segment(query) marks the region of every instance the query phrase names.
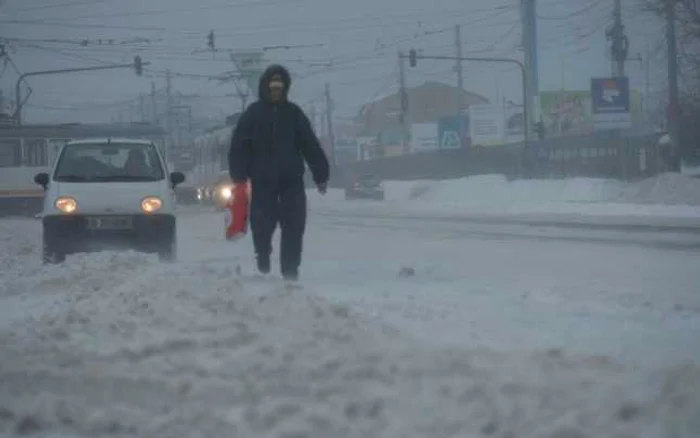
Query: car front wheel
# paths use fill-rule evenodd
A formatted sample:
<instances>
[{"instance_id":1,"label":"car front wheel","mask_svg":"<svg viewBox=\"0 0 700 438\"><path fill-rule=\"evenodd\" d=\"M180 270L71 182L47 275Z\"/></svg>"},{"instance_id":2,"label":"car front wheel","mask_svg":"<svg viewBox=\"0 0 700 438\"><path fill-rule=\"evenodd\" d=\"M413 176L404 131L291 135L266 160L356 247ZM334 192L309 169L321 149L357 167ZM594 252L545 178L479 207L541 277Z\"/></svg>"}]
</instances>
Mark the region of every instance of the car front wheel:
<instances>
[{"instance_id":1,"label":"car front wheel","mask_svg":"<svg viewBox=\"0 0 700 438\"><path fill-rule=\"evenodd\" d=\"M65 254L56 248L44 236L42 244L42 264L59 264L65 261Z\"/></svg>"},{"instance_id":2,"label":"car front wheel","mask_svg":"<svg viewBox=\"0 0 700 438\"><path fill-rule=\"evenodd\" d=\"M161 262L172 263L177 261L177 241L174 235L164 242L158 252L158 257Z\"/></svg>"}]
</instances>

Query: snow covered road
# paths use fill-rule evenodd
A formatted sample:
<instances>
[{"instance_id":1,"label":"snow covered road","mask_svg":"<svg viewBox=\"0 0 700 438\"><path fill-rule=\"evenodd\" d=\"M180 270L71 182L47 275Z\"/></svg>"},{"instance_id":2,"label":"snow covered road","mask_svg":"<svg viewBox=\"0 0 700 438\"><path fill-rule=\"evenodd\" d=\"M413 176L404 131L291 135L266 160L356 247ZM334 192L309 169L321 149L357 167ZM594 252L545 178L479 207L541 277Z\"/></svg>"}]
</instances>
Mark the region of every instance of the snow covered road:
<instances>
[{"instance_id":1,"label":"snow covered road","mask_svg":"<svg viewBox=\"0 0 700 438\"><path fill-rule=\"evenodd\" d=\"M223 242L221 214L189 211L181 215L180 263L164 266L146 255L109 253L72 257L61 267L41 267L38 262L38 220L0 220L0 275L0 432L12 436L20 432L44 437L93 436L194 437L198 436L293 437L479 437L696 437L700 435L700 269L697 237L686 234L550 229L508 225L468 224L451 221L311 214L302 275L305 291L284 292L273 280L254 280L250 241ZM401 268L411 268L415 275L400 277Z\"/></svg>"},{"instance_id":2,"label":"snow covered road","mask_svg":"<svg viewBox=\"0 0 700 438\"><path fill-rule=\"evenodd\" d=\"M700 233L619 231L463 223L458 221L403 219L395 217L360 217L311 214L303 272L304 284L325 298L344 303L437 344L480 346L506 349L561 348L585 354L605 354L635 364L656 366L687 360L700 361L697 345L700 333ZM206 213L189 217L193 231L186 240L192 260L210 260L214 265L234 255L245 272L253 273L251 241L230 245L219 238L221 215ZM415 275L408 278L398 276L403 267L414 269Z\"/></svg>"}]
</instances>

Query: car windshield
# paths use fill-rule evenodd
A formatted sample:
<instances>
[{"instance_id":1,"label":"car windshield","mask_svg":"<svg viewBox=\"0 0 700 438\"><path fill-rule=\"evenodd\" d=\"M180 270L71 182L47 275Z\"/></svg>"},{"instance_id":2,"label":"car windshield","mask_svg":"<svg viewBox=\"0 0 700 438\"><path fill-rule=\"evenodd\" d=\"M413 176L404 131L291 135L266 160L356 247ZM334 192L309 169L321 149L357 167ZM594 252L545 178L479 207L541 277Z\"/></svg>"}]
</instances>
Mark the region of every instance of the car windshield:
<instances>
[{"instance_id":1,"label":"car windshield","mask_svg":"<svg viewBox=\"0 0 700 438\"><path fill-rule=\"evenodd\" d=\"M54 180L68 182L137 182L162 180L165 176L155 145L150 144L138 143L92 143L68 144L63 150L59 158L54 175Z\"/></svg>"}]
</instances>

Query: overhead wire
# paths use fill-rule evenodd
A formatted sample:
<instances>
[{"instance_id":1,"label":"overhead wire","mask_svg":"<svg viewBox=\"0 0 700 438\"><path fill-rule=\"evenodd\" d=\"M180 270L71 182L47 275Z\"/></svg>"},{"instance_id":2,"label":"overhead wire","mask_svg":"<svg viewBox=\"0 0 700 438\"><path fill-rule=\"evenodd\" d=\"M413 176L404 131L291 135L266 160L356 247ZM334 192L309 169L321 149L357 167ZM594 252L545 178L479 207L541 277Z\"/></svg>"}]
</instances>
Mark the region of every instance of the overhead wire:
<instances>
[{"instance_id":1,"label":"overhead wire","mask_svg":"<svg viewBox=\"0 0 700 438\"><path fill-rule=\"evenodd\" d=\"M194 7L162 9L145 11L136 11L113 13L85 15L66 17L72 20L82 20L97 19L101 20L111 18L127 18L158 15L165 15L171 13L186 13L213 10L225 10L243 7L248 8L258 6L267 6L282 5L289 6L290 3L302 3L306 0L248 0L246 1L233 2L228 1L223 4L211 5L201 5L195 8Z\"/></svg>"},{"instance_id":2,"label":"overhead wire","mask_svg":"<svg viewBox=\"0 0 700 438\"><path fill-rule=\"evenodd\" d=\"M355 64L366 59L376 58L375 54L382 56L381 53L394 46L428 35L433 35L446 32L452 29L450 26L444 28L435 30L425 30L421 32L412 32L406 37L388 44L381 44L379 49L370 51L364 50L358 53L345 55L341 58L338 57L316 61L321 62L325 61L329 64L337 68L341 64L347 63L350 64ZM111 46L99 46L94 49L103 53L112 48ZM477 20L472 20L469 24L479 21L485 21L487 18L481 18ZM180 60L182 57L181 53L173 53L173 56L178 56ZM212 75L190 75L193 76L203 76L208 78ZM90 59L91 61L106 62L102 60ZM79 50L93 50L88 48L83 47ZM163 53L160 53L158 57L163 58ZM61 51L65 55L69 54L65 51ZM504 12L499 11L498 16ZM41 47L47 51L47 47ZM201 59L204 61L210 61L207 59ZM366 56L369 52L370 56Z\"/></svg>"},{"instance_id":3,"label":"overhead wire","mask_svg":"<svg viewBox=\"0 0 700 438\"><path fill-rule=\"evenodd\" d=\"M311 67L306 76L312 75L316 73L331 73L345 69L349 66L357 66L364 62L375 61L382 59L387 59L385 53L392 48L422 37L427 34L415 33L409 36L387 44L381 44L379 48L333 57L329 59L329 65L318 69ZM156 48L157 58L162 59L167 56L180 56L182 49L173 45L172 47L166 47ZM483 50L487 50L491 47L496 46L509 37L517 28L517 23L507 23L511 26L503 37L499 38L498 42L492 43ZM113 46L98 46L88 48L84 47L76 48L80 50L86 49L94 53L99 52L106 55L109 52L113 52ZM498 12L498 15L514 10L513 6L504 9L492 8L485 9L489 12ZM491 17L480 17L475 20L472 20L469 24L487 23ZM185 74L185 76L211 79L212 75ZM75 57L76 54L65 50L59 50L63 56L71 56ZM366 25L355 26L356 29L365 31L373 26ZM446 32L454 27L452 25L433 33L434 34ZM89 59L95 62L110 63L107 61L96 58ZM344 19L339 23L342 27L342 22L352 25L351 19ZM166 71L157 71L149 70L149 73L153 74L158 73L162 74ZM139 47L134 50L148 51L148 47ZM73 42L62 41L55 43L69 45ZM376 17L377 20L382 19L386 25L386 17ZM228 34L224 33L223 36L241 35L239 33ZM184 38L189 39L193 37L185 34ZM347 26L343 29L353 29L353 26ZM128 47L116 47L123 51ZM173 76L184 72L172 72ZM132 29L136 26L126 26L127 29ZM266 30L257 28L258 33ZM211 61L202 57L201 61ZM141 44L141 46L148 46L148 44ZM331 27L338 28L337 24ZM78 27L83 23L77 23ZM45 22L36 24L47 24ZM88 60L87 56L82 58ZM43 47L45 50L50 48ZM396 16L396 20L400 22ZM125 28L121 26L117 28Z\"/></svg>"},{"instance_id":4,"label":"overhead wire","mask_svg":"<svg viewBox=\"0 0 700 438\"><path fill-rule=\"evenodd\" d=\"M557 17L552 17L542 16L538 14L536 15L538 19L559 21L560 20L567 20L584 14L604 4L609 4L608 0L595 0L589 5L581 9L566 15Z\"/></svg>"},{"instance_id":5,"label":"overhead wire","mask_svg":"<svg viewBox=\"0 0 700 438\"><path fill-rule=\"evenodd\" d=\"M39 5L21 8L13 8L13 12L23 12L43 10L49 9L64 8L75 6L96 5L104 2L106 0L78 0L80 1L75 1L63 3L46 5Z\"/></svg>"}]
</instances>

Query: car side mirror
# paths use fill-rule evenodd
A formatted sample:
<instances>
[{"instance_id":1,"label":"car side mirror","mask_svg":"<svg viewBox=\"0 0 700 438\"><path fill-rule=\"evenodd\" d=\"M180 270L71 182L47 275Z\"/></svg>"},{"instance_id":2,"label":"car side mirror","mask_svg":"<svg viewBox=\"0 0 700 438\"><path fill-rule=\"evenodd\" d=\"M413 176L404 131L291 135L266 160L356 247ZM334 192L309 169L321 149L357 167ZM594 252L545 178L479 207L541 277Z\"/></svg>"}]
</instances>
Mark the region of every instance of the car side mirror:
<instances>
[{"instance_id":1,"label":"car side mirror","mask_svg":"<svg viewBox=\"0 0 700 438\"><path fill-rule=\"evenodd\" d=\"M170 180L173 188L182 183L186 180L185 175L181 172L172 172L170 175Z\"/></svg>"},{"instance_id":2,"label":"car side mirror","mask_svg":"<svg viewBox=\"0 0 700 438\"><path fill-rule=\"evenodd\" d=\"M42 172L35 175L34 180L35 183L43 187L44 190L46 190L48 186L49 182L49 177L48 173L46 173Z\"/></svg>"}]
</instances>

